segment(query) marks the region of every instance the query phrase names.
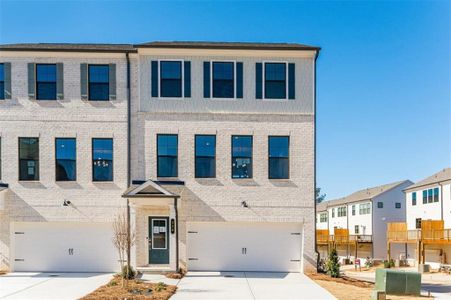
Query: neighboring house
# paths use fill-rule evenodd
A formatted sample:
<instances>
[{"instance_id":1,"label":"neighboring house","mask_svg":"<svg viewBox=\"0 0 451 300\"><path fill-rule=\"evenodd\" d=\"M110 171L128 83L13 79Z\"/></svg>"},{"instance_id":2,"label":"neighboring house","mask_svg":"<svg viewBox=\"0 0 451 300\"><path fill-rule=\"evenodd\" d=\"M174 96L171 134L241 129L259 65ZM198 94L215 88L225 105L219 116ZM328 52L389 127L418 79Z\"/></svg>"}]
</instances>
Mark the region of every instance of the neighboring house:
<instances>
[{"instance_id":1,"label":"neighboring house","mask_svg":"<svg viewBox=\"0 0 451 300\"><path fill-rule=\"evenodd\" d=\"M329 236L329 241L321 240L317 243L321 256L324 257L327 253L328 248L335 246L340 256L354 259L357 251L357 258L363 258L370 257L378 260L382 260L386 258L386 250L387 246L386 235L386 222L404 221L406 219L405 210L405 203L403 190L413 183L409 180L406 180L361 190L353 193L343 198L323 202L317 205L316 226L317 230L328 230ZM392 250L392 256L398 256L406 252L405 247L395 246ZM340 233L340 236L335 235L336 231Z\"/></svg>"},{"instance_id":2,"label":"neighboring house","mask_svg":"<svg viewBox=\"0 0 451 300\"><path fill-rule=\"evenodd\" d=\"M408 231L421 230L422 221L428 220L439 221L443 221L443 229L438 229L434 237L438 240L432 241L427 241L427 233L423 233L423 243L427 244L424 250L425 262L437 268L440 263L447 264L451 264L451 168L446 168L412 185L405 189L406 205L407 218L406 219ZM417 260L418 255L417 243L409 243L409 258Z\"/></svg>"},{"instance_id":3,"label":"neighboring house","mask_svg":"<svg viewBox=\"0 0 451 300\"><path fill-rule=\"evenodd\" d=\"M315 118L315 66L319 48L294 44L153 42L139 45L23 45L1 46L1 60L7 65L5 91L12 85L11 99L0 100L0 114L7 116L0 121L3 151L2 164L5 199L2 212L0 250L4 265L15 270L57 271L114 270L118 262L111 241L111 220L130 202L131 220L137 237L132 252L132 264L142 270L162 271L175 270L180 267L193 270L307 271L316 269L314 236ZM30 62L63 63L64 80L57 80L57 88L64 85L65 97L61 100L51 101L29 100ZM17 176L19 148L13 140L23 137L40 137L40 169L43 177L25 183ZM76 137L76 181L60 183L56 181L54 138L59 137ZM102 102L83 100L85 80L92 80L99 92L116 85L116 95ZM105 70L98 70L86 78L82 76L85 62L109 65L108 78L101 76ZM73 152L61 151L61 169L73 170ZM113 182L96 182L91 180L91 173L98 168L102 177L114 173ZM113 148L103 140L97 153L90 138L113 138ZM25 152L36 160L37 150L33 152L28 143ZM115 71L116 82L111 83L112 67ZM114 168L107 171L112 155ZM23 126L23 119L30 119L30 125ZM96 155L91 163L91 151Z\"/></svg>"}]
</instances>

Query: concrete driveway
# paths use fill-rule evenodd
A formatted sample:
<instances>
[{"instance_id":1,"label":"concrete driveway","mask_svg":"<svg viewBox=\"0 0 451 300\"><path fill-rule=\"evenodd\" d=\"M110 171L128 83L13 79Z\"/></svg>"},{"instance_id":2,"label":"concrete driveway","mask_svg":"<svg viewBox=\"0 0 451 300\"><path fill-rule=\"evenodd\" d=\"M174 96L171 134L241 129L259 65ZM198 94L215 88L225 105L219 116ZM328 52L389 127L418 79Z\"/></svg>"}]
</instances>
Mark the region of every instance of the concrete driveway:
<instances>
[{"instance_id":1,"label":"concrete driveway","mask_svg":"<svg viewBox=\"0 0 451 300\"><path fill-rule=\"evenodd\" d=\"M0 276L0 299L77 299L88 294L100 286L105 284L112 278L112 274L84 273L10 273Z\"/></svg>"},{"instance_id":2,"label":"concrete driveway","mask_svg":"<svg viewBox=\"0 0 451 300\"><path fill-rule=\"evenodd\" d=\"M276 273L254 272L188 272L186 276L178 283L178 288L176 293L171 299L177 300L196 299L237 299L241 300L280 299L335 299L329 292L318 285L305 275L297 273Z\"/></svg>"}]
</instances>

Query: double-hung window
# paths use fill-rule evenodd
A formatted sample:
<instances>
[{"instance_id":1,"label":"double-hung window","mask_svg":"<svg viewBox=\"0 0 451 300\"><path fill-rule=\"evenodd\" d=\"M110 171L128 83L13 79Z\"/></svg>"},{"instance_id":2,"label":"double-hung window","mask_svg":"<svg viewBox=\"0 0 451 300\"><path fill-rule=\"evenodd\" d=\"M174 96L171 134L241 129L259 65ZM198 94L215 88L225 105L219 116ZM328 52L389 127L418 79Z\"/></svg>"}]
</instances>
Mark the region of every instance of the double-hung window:
<instances>
[{"instance_id":1,"label":"double-hung window","mask_svg":"<svg viewBox=\"0 0 451 300\"><path fill-rule=\"evenodd\" d=\"M359 234L359 225L355 225L355 226L354 230L355 234Z\"/></svg>"},{"instance_id":2,"label":"double-hung window","mask_svg":"<svg viewBox=\"0 0 451 300\"><path fill-rule=\"evenodd\" d=\"M178 136L175 134L157 134L157 177L178 177Z\"/></svg>"},{"instance_id":3,"label":"double-hung window","mask_svg":"<svg viewBox=\"0 0 451 300\"><path fill-rule=\"evenodd\" d=\"M113 181L113 139L109 138L92 138L92 171L93 181Z\"/></svg>"},{"instance_id":4,"label":"double-hung window","mask_svg":"<svg viewBox=\"0 0 451 300\"><path fill-rule=\"evenodd\" d=\"M400 202L396 202L395 204L395 208L398 209L402 208L401 207L401 203Z\"/></svg>"},{"instance_id":5,"label":"double-hung window","mask_svg":"<svg viewBox=\"0 0 451 300\"><path fill-rule=\"evenodd\" d=\"M215 158L216 154L216 135L195 135L195 178L212 178L216 177L216 162Z\"/></svg>"},{"instance_id":6,"label":"double-hung window","mask_svg":"<svg viewBox=\"0 0 451 300\"><path fill-rule=\"evenodd\" d=\"M19 181L35 181L39 180L39 138L19 138Z\"/></svg>"},{"instance_id":7,"label":"double-hung window","mask_svg":"<svg viewBox=\"0 0 451 300\"><path fill-rule=\"evenodd\" d=\"M182 97L183 93L182 78L182 61L160 61L160 97Z\"/></svg>"},{"instance_id":8,"label":"double-hung window","mask_svg":"<svg viewBox=\"0 0 451 300\"><path fill-rule=\"evenodd\" d=\"M320 213L320 223L324 223L327 222L327 212L323 212L325 213Z\"/></svg>"},{"instance_id":9,"label":"double-hung window","mask_svg":"<svg viewBox=\"0 0 451 300\"><path fill-rule=\"evenodd\" d=\"M235 62L212 62L212 92L213 98L235 98Z\"/></svg>"},{"instance_id":10,"label":"double-hung window","mask_svg":"<svg viewBox=\"0 0 451 300\"><path fill-rule=\"evenodd\" d=\"M289 137L285 136L270 136L268 144L269 148L269 179L289 179Z\"/></svg>"},{"instance_id":11,"label":"double-hung window","mask_svg":"<svg viewBox=\"0 0 451 300\"><path fill-rule=\"evenodd\" d=\"M370 214L371 212L371 204L369 203L365 203L363 204L359 204L359 214L361 215Z\"/></svg>"},{"instance_id":12,"label":"double-hung window","mask_svg":"<svg viewBox=\"0 0 451 300\"><path fill-rule=\"evenodd\" d=\"M0 100L4 100L5 98L5 86L4 65L2 62L0 65Z\"/></svg>"},{"instance_id":13,"label":"double-hung window","mask_svg":"<svg viewBox=\"0 0 451 300\"><path fill-rule=\"evenodd\" d=\"M337 212L338 217L343 217L347 215L346 209L348 208L345 206L341 207L338 207Z\"/></svg>"},{"instance_id":14,"label":"double-hung window","mask_svg":"<svg viewBox=\"0 0 451 300\"><path fill-rule=\"evenodd\" d=\"M335 208L332 208L331 212L332 216L332 218L335 218Z\"/></svg>"},{"instance_id":15,"label":"double-hung window","mask_svg":"<svg viewBox=\"0 0 451 300\"><path fill-rule=\"evenodd\" d=\"M377 202L377 208L383 208L383 202Z\"/></svg>"},{"instance_id":16,"label":"double-hung window","mask_svg":"<svg viewBox=\"0 0 451 300\"><path fill-rule=\"evenodd\" d=\"M287 63L278 63L268 62L264 64L264 98L269 99L287 99Z\"/></svg>"},{"instance_id":17,"label":"double-hung window","mask_svg":"<svg viewBox=\"0 0 451 300\"><path fill-rule=\"evenodd\" d=\"M417 203L417 196L416 192L414 192L411 194L412 196L411 195L412 199L412 206L415 206Z\"/></svg>"},{"instance_id":18,"label":"double-hung window","mask_svg":"<svg viewBox=\"0 0 451 300\"><path fill-rule=\"evenodd\" d=\"M433 202L438 202L439 200L439 188L434 188L433 191Z\"/></svg>"},{"instance_id":19,"label":"double-hung window","mask_svg":"<svg viewBox=\"0 0 451 300\"><path fill-rule=\"evenodd\" d=\"M109 101L109 65L88 65L88 86L89 100L96 101Z\"/></svg>"},{"instance_id":20,"label":"double-hung window","mask_svg":"<svg viewBox=\"0 0 451 300\"><path fill-rule=\"evenodd\" d=\"M252 178L252 163L253 141L252 136L232 136L232 178Z\"/></svg>"},{"instance_id":21,"label":"double-hung window","mask_svg":"<svg viewBox=\"0 0 451 300\"><path fill-rule=\"evenodd\" d=\"M57 100L57 75L56 64L36 64L36 100Z\"/></svg>"},{"instance_id":22,"label":"double-hung window","mask_svg":"<svg viewBox=\"0 0 451 300\"><path fill-rule=\"evenodd\" d=\"M55 156L56 164L56 181L76 181L76 138L56 138L55 143L55 148L56 158Z\"/></svg>"},{"instance_id":23,"label":"double-hung window","mask_svg":"<svg viewBox=\"0 0 451 300\"><path fill-rule=\"evenodd\" d=\"M354 205L352 205L352 215L354 216L356 213L356 206Z\"/></svg>"},{"instance_id":24,"label":"double-hung window","mask_svg":"<svg viewBox=\"0 0 451 300\"><path fill-rule=\"evenodd\" d=\"M432 203L433 201L433 189L428 189L428 203Z\"/></svg>"},{"instance_id":25,"label":"double-hung window","mask_svg":"<svg viewBox=\"0 0 451 300\"><path fill-rule=\"evenodd\" d=\"M427 204L428 199L427 198L427 190L423 190L422 195L423 193L423 204Z\"/></svg>"}]
</instances>

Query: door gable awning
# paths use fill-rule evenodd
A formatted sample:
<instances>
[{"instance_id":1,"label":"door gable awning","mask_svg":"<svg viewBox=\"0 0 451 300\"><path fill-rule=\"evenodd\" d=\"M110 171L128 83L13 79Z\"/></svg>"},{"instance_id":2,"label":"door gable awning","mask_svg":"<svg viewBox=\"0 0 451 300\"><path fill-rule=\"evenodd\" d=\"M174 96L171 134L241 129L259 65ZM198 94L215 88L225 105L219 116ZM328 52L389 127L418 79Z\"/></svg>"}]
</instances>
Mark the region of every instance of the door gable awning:
<instances>
[{"instance_id":1,"label":"door gable awning","mask_svg":"<svg viewBox=\"0 0 451 300\"><path fill-rule=\"evenodd\" d=\"M138 197L141 198L162 198L166 197L171 198L178 198L179 196L167 190L153 180L148 180L140 184L134 184L128 189L124 193L121 197L128 198Z\"/></svg>"}]
</instances>

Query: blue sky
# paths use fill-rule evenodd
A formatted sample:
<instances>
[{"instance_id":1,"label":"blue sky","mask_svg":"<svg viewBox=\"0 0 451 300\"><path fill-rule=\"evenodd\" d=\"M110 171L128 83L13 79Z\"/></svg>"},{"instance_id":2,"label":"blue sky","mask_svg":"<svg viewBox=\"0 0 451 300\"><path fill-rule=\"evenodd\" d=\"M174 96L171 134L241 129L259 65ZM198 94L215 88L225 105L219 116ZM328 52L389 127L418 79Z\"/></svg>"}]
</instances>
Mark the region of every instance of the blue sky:
<instances>
[{"instance_id":1,"label":"blue sky","mask_svg":"<svg viewBox=\"0 0 451 300\"><path fill-rule=\"evenodd\" d=\"M123 2L115 1L53 2L35 1L25 2L0 0L0 43L33 42L68 42L135 43L156 40L197 40L220 41L295 42L321 46L323 50L318 58L317 99L318 140L317 159L318 183L329 199L345 195L358 189L403 179L418 180L451 164L451 5L449 1L292 1L286 2L276 1L172 2L134 1Z\"/></svg>"}]
</instances>

